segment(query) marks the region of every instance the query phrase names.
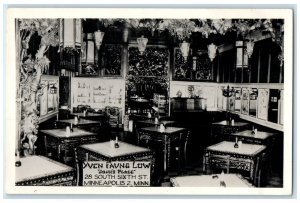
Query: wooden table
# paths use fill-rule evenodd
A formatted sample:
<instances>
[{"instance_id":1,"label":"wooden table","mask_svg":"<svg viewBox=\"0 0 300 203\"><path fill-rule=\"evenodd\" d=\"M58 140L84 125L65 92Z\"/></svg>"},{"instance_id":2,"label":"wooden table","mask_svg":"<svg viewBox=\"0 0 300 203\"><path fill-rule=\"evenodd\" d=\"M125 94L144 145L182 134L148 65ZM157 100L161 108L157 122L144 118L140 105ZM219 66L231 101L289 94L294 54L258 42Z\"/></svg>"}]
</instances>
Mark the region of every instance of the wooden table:
<instances>
[{"instance_id":1,"label":"wooden table","mask_svg":"<svg viewBox=\"0 0 300 203\"><path fill-rule=\"evenodd\" d=\"M151 119L146 119L148 120L138 120L136 121L136 125L141 125L146 126L144 125L151 126L160 126L158 125L163 124L165 126L170 126L175 124L177 122L168 120L158 121L156 124L155 120Z\"/></svg>"},{"instance_id":2,"label":"wooden table","mask_svg":"<svg viewBox=\"0 0 300 203\"><path fill-rule=\"evenodd\" d=\"M57 159L62 161L66 164L68 157L67 152L71 151L72 154L71 159L75 158L74 152L74 148L82 144L93 143L97 141L97 134L84 130L78 128L74 128L69 134L66 133L66 129L55 129L43 130L39 131L44 135L45 154L47 157L49 150L55 150Z\"/></svg>"},{"instance_id":3,"label":"wooden table","mask_svg":"<svg viewBox=\"0 0 300 203\"><path fill-rule=\"evenodd\" d=\"M72 130L73 126L101 126L101 122L100 121L96 121L83 119L78 119L78 122L75 122L75 119L66 119L62 120L57 120L56 123L57 124L69 125L71 128Z\"/></svg>"},{"instance_id":4,"label":"wooden table","mask_svg":"<svg viewBox=\"0 0 300 203\"><path fill-rule=\"evenodd\" d=\"M222 141L222 136L219 135L223 135L226 134L228 135L241 131L245 130L250 128L250 123L242 122L237 122L236 120L232 126L231 122L227 121L224 120L224 121L212 123L211 130L212 140L213 138L212 143L216 143Z\"/></svg>"},{"instance_id":5,"label":"wooden table","mask_svg":"<svg viewBox=\"0 0 300 203\"><path fill-rule=\"evenodd\" d=\"M138 129L138 142L139 144L141 140L146 140L147 143L149 140L163 142L163 148L164 156L163 154L164 166L164 172L167 172L167 169L170 165L170 161L171 143L173 143L176 141L178 142L179 154L182 149L181 148L181 143L184 142L184 154L186 154L186 142L188 137L188 133L186 129L185 128L173 127L166 127L164 131L161 131L159 127L155 126L154 127L150 127L142 128Z\"/></svg>"},{"instance_id":6,"label":"wooden table","mask_svg":"<svg viewBox=\"0 0 300 203\"><path fill-rule=\"evenodd\" d=\"M256 164L258 164L258 159L262 154L266 148L267 147L263 145L249 144L244 143L238 148L234 148L234 142L224 141L221 142L213 145L206 148L205 151L203 159L203 171L207 171L209 164L210 155L212 154L221 155L228 155L230 156L229 161L229 168L235 168L240 170L249 171L250 173L250 179L252 180L256 179L255 175L257 174L255 172Z\"/></svg>"},{"instance_id":7,"label":"wooden table","mask_svg":"<svg viewBox=\"0 0 300 203\"><path fill-rule=\"evenodd\" d=\"M21 163L21 167L16 167L16 179L15 181L17 186L53 186L57 185L64 186L69 186L74 185L75 175L75 170L68 166L50 159L46 157L40 156L31 156L20 158Z\"/></svg>"},{"instance_id":8,"label":"wooden table","mask_svg":"<svg viewBox=\"0 0 300 203\"><path fill-rule=\"evenodd\" d=\"M236 187L243 188L241 187L251 188L254 186L246 180L240 175L236 174L213 174L211 175L197 175L187 176L175 177L170 179L171 185L174 187L222 187L221 182L223 180L226 186L227 187Z\"/></svg>"},{"instance_id":9,"label":"wooden table","mask_svg":"<svg viewBox=\"0 0 300 203\"><path fill-rule=\"evenodd\" d=\"M81 177L82 171L81 163L85 161L105 161L109 162L114 161L150 161L152 165L151 170L155 169L154 168L154 153L152 150L142 147L119 141L119 148L113 148L110 141L107 142L81 145L76 150L77 169L78 173L77 174L78 184L82 183Z\"/></svg>"},{"instance_id":10,"label":"wooden table","mask_svg":"<svg viewBox=\"0 0 300 203\"><path fill-rule=\"evenodd\" d=\"M83 118L88 120L92 120L103 121L105 117L105 114L101 113L102 114L98 113L95 113L89 112L85 114L83 113L71 113L70 115L74 117Z\"/></svg>"},{"instance_id":11,"label":"wooden table","mask_svg":"<svg viewBox=\"0 0 300 203\"><path fill-rule=\"evenodd\" d=\"M239 141L240 140L244 142L258 144L270 145L272 141L271 139L277 134L275 133L269 132L257 131L257 134L253 134L252 131L253 130L247 130L239 132L238 132L228 136L233 137L237 137Z\"/></svg>"}]
</instances>

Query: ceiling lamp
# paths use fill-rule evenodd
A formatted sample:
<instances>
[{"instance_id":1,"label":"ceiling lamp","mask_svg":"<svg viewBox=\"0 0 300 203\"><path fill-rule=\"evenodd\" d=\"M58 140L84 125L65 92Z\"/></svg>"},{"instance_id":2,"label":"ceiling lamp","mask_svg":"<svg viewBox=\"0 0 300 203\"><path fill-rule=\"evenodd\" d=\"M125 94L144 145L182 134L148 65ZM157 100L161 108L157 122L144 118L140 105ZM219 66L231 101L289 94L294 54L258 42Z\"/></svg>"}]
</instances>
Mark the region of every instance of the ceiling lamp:
<instances>
[{"instance_id":1,"label":"ceiling lamp","mask_svg":"<svg viewBox=\"0 0 300 203\"><path fill-rule=\"evenodd\" d=\"M104 35L105 33L100 31L100 30L96 31L94 33L95 42L97 49L97 50L101 50L100 49Z\"/></svg>"},{"instance_id":2,"label":"ceiling lamp","mask_svg":"<svg viewBox=\"0 0 300 203\"><path fill-rule=\"evenodd\" d=\"M180 48L182 55L183 56L185 61L187 61L187 58L189 54L190 43L189 43L185 41L184 40L181 44L180 42Z\"/></svg>"},{"instance_id":3,"label":"ceiling lamp","mask_svg":"<svg viewBox=\"0 0 300 203\"><path fill-rule=\"evenodd\" d=\"M254 40L250 39L250 40L246 42L246 49L248 57L251 58L253 51L255 42L254 44Z\"/></svg>"},{"instance_id":4,"label":"ceiling lamp","mask_svg":"<svg viewBox=\"0 0 300 203\"><path fill-rule=\"evenodd\" d=\"M217 48L217 46L212 43L209 45L208 46L208 55L211 61L213 61L214 57L215 59Z\"/></svg>"},{"instance_id":5,"label":"ceiling lamp","mask_svg":"<svg viewBox=\"0 0 300 203\"><path fill-rule=\"evenodd\" d=\"M146 48L148 42L148 38L144 38L144 36L139 37L141 38L137 38L138 48L141 55L143 55Z\"/></svg>"},{"instance_id":6,"label":"ceiling lamp","mask_svg":"<svg viewBox=\"0 0 300 203\"><path fill-rule=\"evenodd\" d=\"M82 34L82 24L81 19L60 19L59 36L59 44L61 48L65 48L67 47L72 48L76 48L80 49L81 48Z\"/></svg>"}]
</instances>

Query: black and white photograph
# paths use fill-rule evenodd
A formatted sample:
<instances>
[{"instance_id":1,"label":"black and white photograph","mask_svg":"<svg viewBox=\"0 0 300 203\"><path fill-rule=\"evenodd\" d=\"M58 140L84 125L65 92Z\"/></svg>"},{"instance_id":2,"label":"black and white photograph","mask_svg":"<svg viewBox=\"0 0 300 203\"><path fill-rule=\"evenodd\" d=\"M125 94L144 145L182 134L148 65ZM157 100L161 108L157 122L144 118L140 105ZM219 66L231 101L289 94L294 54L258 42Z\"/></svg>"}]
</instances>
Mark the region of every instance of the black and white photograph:
<instances>
[{"instance_id":1,"label":"black and white photograph","mask_svg":"<svg viewBox=\"0 0 300 203\"><path fill-rule=\"evenodd\" d=\"M156 12L150 9L139 10L121 9L68 9L64 11L52 9L27 10L20 8L8 11L9 43L8 59L11 63L8 80L13 85L8 94L13 95L10 103L15 109L6 111L10 114L7 128L6 171L10 178L6 180L8 192L16 194L45 193L54 194L72 193L81 194L125 193L164 194L275 194L290 194L292 189L292 76L293 66L292 41L293 33L292 10L282 9L257 10L253 9L207 9L203 10L197 9L162 9Z\"/></svg>"}]
</instances>

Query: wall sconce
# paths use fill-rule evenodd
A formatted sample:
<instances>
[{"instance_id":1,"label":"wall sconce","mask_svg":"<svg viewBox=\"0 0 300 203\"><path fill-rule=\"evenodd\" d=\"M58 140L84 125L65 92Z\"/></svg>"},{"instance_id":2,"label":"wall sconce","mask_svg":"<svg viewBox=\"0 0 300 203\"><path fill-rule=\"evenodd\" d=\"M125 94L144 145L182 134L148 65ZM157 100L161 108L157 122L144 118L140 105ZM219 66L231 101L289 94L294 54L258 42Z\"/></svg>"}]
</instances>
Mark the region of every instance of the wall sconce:
<instances>
[{"instance_id":1,"label":"wall sconce","mask_svg":"<svg viewBox=\"0 0 300 203\"><path fill-rule=\"evenodd\" d=\"M254 47L254 43L255 44L253 39L250 39L250 40L246 42L246 49L248 57L251 58L253 51Z\"/></svg>"},{"instance_id":2,"label":"wall sconce","mask_svg":"<svg viewBox=\"0 0 300 203\"><path fill-rule=\"evenodd\" d=\"M143 55L146 48L148 42L148 38L144 38L144 36L139 37L141 38L137 38L138 48L141 55Z\"/></svg>"},{"instance_id":3,"label":"wall sconce","mask_svg":"<svg viewBox=\"0 0 300 203\"><path fill-rule=\"evenodd\" d=\"M59 36L59 46L62 48L70 47L73 48L81 48L82 34L82 24L81 19L68 19L64 18L66 19L60 19Z\"/></svg>"},{"instance_id":4,"label":"wall sconce","mask_svg":"<svg viewBox=\"0 0 300 203\"><path fill-rule=\"evenodd\" d=\"M56 94L57 93L57 89L54 84L50 87L50 94Z\"/></svg>"},{"instance_id":5,"label":"wall sconce","mask_svg":"<svg viewBox=\"0 0 300 203\"><path fill-rule=\"evenodd\" d=\"M98 51L100 50L100 47L102 43L103 38L105 33L100 31L100 30L94 32L95 43Z\"/></svg>"},{"instance_id":6,"label":"wall sconce","mask_svg":"<svg viewBox=\"0 0 300 203\"><path fill-rule=\"evenodd\" d=\"M206 47L208 47L208 55L211 61L213 61L214 57L215 59L217 48L217 46L212 43Z\"/></svg>"},{"instance_id":7,"label":"wall sconce","mask_svg":"<svg viewBox=\"0 0 300 203\"><path fill-rule=\"evenodd\" d=\"M185 41L184 40L181 44L180 42L180 48L183 58L184 56L184 61L187 61L187 58L189 54L190 43L189 43Z\"/></svg>"},{"instance_id":8,"label":"wall sconce","mask_svg":"<svg viewBox=\"0 0 300 203\"><path fill-rule=\"evenodd\" d=\"M234 92L235 91L233 87L230 89L229 84L226 89L224 87L222 91L224 97L231 97Z\"/></svg>"}]
</instances>

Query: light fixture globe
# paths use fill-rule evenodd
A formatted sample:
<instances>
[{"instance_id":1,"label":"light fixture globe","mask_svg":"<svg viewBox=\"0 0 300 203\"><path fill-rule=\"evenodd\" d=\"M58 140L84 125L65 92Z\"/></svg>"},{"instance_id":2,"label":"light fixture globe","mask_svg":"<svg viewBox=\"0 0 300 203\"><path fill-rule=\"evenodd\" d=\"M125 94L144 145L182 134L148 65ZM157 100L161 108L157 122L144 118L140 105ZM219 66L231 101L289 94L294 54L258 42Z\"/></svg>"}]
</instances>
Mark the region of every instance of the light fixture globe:
<instances>
[{"instance_id":1,"label":"light fixture globe","mask_svg":"<svg viewBox=\"0 0 300 203\"><path fill-rule=\"evenodd\" d=\"M181 44L180 42L180 48L182 55L183 56L185 61L187 61L187 58L189 54L190 45L191 44L185 41L184 40Z\"/></svg>"},{"instance_id":2,"label":"light fixture globe","mask_svg":"<svg viewBox=\"0 0 300 203\"><path fill-rule=\"evenodd\" d=\"M96 31L95 30L94 35L95 42L97 49L97 50L101 50L100 49L104 35L105 33L100 31L100 30Z\"/></svg>"},{"instance_id":3,"label":"light fixture globe","mask_svg":"<svg viewBox=\"0 0 300 203\"><path fill-rule=\"evenodd\" d=\"M217 48L217 46L212 43L209 45L208 46L208 55L211 61L213 61L214 57L215 59Z\"/></svg>"},{"instance_id":4,"label":"light fixture globe","mask_svg":"<svg viewBox=\"0 0 300 203\"><path fill-rule=\"evenodd\" d=\"M248 57L251 58L253 51L255 42L254 44L254 40L250 40L246 42L246 49Z\"/></svg>"}]
</instances>

